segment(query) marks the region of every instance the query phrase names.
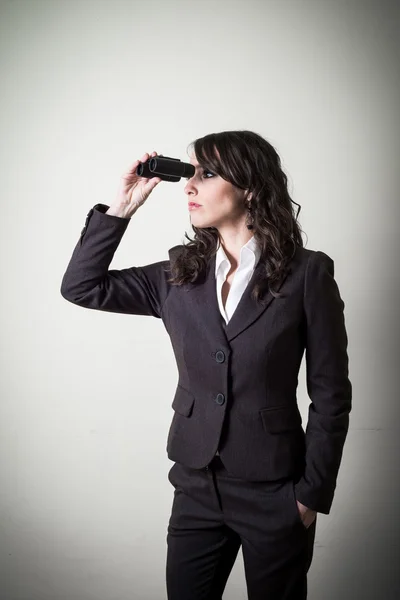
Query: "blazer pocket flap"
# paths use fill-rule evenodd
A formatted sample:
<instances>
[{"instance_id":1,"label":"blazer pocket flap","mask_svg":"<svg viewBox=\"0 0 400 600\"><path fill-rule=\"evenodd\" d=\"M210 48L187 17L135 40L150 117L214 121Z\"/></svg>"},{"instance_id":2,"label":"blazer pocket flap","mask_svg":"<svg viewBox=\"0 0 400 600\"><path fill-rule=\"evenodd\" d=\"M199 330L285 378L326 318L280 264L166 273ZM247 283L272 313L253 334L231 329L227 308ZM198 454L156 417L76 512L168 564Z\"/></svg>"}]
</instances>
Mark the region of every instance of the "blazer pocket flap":
<instances>
[{"instance_id":1,"label":"blazer pocket flap","mask_svg":"<svg viewBox=\"0 0 400 600\"><path fill-rule=\"evenodd\" d=\"M172 404L172 408L177 412L185 417L189 417L192 411L193 406L195 398L192 393L184 388L179 384L178 384L174 398Z\"/></svg>"},{"instance_id":2,"label":"blazer pocket flap","mask_svg":"<svg viewBox=\"0 0 400 600\"><path fill-rule=\"evenodd\" d=\"M278 433L300 428L302 422L300 414L295 407L280 406L282 407L268 408L260 410L260 414L265 430L270 433Z\"/></svg>"}]
</instances>

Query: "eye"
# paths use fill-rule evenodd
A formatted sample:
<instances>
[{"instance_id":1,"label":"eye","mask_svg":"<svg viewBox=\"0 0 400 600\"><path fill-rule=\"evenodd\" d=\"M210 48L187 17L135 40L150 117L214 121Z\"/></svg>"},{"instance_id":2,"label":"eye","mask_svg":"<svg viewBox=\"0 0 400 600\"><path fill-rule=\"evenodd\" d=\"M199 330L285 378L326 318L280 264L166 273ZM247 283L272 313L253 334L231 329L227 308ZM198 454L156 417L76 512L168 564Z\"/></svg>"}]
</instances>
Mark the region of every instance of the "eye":
<instances>
[{"instance_id":1,"label":"eye","mask_svg":"<svg viewBox=\"0 0 400 600\"><path fill-rule=\"evenodd\" d=\"M214 176L214 174L210 171L206 169L203 169L202 176L203 177L205 173L207 173L211 175L213 178ZM192 178L188 177L186 178L185 178L187 181ZM205 177L207 179L211 177Z\"/></svg>"}]
</instances>

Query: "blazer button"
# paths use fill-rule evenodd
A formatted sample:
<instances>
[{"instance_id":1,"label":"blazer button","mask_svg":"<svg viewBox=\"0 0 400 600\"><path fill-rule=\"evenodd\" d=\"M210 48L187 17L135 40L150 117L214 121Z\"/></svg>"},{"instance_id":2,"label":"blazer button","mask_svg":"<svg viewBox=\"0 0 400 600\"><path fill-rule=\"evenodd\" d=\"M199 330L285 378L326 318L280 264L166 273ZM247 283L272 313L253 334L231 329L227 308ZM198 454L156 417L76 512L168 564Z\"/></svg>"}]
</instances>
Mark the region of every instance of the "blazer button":
<instances>
[{"instance_id":1,"label":"blazer button","mask_svg":"<svg viewBox=\"0 0 400 600\"><path fill-rule=\"evenodd\" d=\"M216 396L215 400L218 405L223 405L225 401L225 397L224 394L220 393Z\"/></svg>"},{"instance_id":2,"label":"blazer button","mask_svg":"<svg viewBox=\"0 0 400 600\"><path fill-rule=\"evenodd\" d=\"M215 357L217 362L220 363L224 362L225 358L225 355L223 351L219 350L218 352L217 350Z\"/></svg>"}]
</instances>

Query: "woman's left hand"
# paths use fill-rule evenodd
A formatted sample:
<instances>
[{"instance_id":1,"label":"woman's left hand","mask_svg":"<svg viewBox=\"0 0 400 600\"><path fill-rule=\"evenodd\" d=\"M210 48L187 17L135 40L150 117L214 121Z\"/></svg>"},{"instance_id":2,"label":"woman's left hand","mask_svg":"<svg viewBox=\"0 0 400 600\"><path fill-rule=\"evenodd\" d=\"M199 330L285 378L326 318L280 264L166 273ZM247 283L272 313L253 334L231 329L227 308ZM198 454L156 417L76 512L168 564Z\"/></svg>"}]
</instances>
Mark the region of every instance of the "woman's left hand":
<instances>
[{"instance_id":1,"label":"woman's left hand","mask_svg":"<svg viewBox=\"0 0 400 600\"><path fill-rule=\"evenodd\" d=\"M304 525L307 529L312 524L316 517L317 513L318 512L314 510L307 507L297 500L296 500L300 515Z\"/></svg>"}]
</instances>

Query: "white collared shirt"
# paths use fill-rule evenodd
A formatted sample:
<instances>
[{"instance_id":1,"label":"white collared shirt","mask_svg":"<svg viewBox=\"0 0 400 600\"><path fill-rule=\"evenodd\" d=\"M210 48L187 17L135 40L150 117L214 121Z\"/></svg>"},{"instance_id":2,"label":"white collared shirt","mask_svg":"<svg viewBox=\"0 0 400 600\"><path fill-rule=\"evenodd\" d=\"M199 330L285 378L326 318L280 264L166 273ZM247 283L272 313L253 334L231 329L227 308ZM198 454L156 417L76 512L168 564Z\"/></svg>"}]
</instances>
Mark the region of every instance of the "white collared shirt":
<instances>
[{"instance_id":1,"label":"white collared shirt","mask_svg":"<svg viewBox=\"0 0 400 600\"><path fill-rule=\"evenodd\" d=\"M219 245L216 256L215 272L218 303L221 314L227 324L231 318L248 283L260 258L261 251L253 235L247 243L241 248L239 262L227 298L225 308L223 307L221 290L222 292L222 287L231 268L231 264L222 246Z\"/></svg>"}]
</instances>

